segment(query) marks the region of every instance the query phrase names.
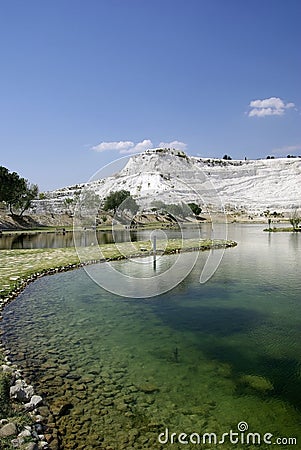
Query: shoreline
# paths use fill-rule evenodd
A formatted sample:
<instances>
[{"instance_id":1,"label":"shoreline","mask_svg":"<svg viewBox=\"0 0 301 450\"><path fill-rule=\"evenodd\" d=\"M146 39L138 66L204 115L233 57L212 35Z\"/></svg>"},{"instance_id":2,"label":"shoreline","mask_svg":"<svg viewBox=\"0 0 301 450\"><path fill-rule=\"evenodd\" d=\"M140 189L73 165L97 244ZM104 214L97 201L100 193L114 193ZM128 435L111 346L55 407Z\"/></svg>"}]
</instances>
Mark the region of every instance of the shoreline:
<instances>
[{"instance_id":1,"label":"shoreline","mask_svg":"<svg viewBox=\"0 0 301 450\"><path fill-rule=\"evenodd\" d=\"M150 241L138 241L131 243L120 243L116 252L115 244L104 244L100 246L88 248L86 261L80 261L75 247L59 249L0 250L0 255L4 256L4 267L0 267L0 275L4 275L0 282L0 322L3 318L2 312L5 307L16 298L29 284L42 277L81 268L87 265L96 264L103 262L125 260L129 258L145 257L153 254ZM5 419L0 425L0 430L14 422L15 413L21 411L28 419L27 431L34 440L32 450L40 448L54 450L59 450L58 431L55 424L55 418L47 404L47 400L36 394L29 382L22 377L22 372L9 358L10 353L3 343L1 329L0 336L0 362L2 366L2 372L0 378L9 377L11 389L16 392L15 397L18 401L14 401L14 396L10 396L9 404L12 408L13 415L9 417L10 423ZM170 239L165 249L161 251L158 244L157 254L164 254L168 255L177 253L236 247L237 243L231 240L216 240L188 239L184 241L180 239ZM5 270L5 263L15 256L12 262L12 266ZM33 265L28 264L28 256L25 260L26 255L31 257L35 261ZM30 397L24 396L24 392L32 388ZM99 251L102 251L102 258L95 258L95 255L99 256ZM29 417L28 414L29 410L33 411ZM39 434L34 430L39 429ZM16 434L9 437L14 438ZM21 429L24 431L24 424ZM61 258L57 258L59 253ZM36 260L38 256L38 264Z\"/></svg>"},{"instance_id":2,"label":"shoreline","mask_svg":"<svg viewBox=\"0 0 301 450\"><path fill-rule=\"evenodd\" d=\"M57 214L53 217L47 214L41 215L23 215L24 223L17 222L9 215L0 213L0 234L3 233L3 235L25 233L25 234L38 233L60 233L63 229L67 232L74 231L74 216ZM289 223L289 216L282 214L266 216L257 212L234 212L228 211L226 212L206 212L200 213L201 217L197 217L195 221L190 221L180 220L180 223L185 226L198 226L202 224L215 223L222 223L230 224L234 223L245 224L267 224L269 218L274 224L285 223ZM139 230L157 228L167 228L177 226L178 220L171 222L163 218L160 220L149 219L137 223L134 229ZM112 217L108 215L107 220L98 224L95 231L106 232L112 230ZM124 229L121 225L119 229Z\"/></svg>"}]
</instances>

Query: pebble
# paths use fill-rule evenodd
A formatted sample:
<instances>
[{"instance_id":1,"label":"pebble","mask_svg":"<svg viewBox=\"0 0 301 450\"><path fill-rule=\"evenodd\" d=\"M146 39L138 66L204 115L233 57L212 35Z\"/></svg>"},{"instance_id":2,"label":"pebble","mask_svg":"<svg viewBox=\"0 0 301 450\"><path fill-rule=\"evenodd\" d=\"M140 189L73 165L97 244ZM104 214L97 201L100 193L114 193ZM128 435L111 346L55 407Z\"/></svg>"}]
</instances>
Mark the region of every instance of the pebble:
<instances>
[{"instance_id":1,"label":"pebble","mask_svg":"<svg viewBox=\"0 0 301 450\"><path fill-rule=\"evenodd\" d=\"M25 441L23 437L19 437L15 439L10 440L13 447L18 448L22 446L22 445Z\"/></svg>"},{"instance_id":2,"label":"pebble","mask_svg":"<svg viewBox=\"0 0 301 450\"><path fill-rule=\"evenodd\" d=\"M27 450L38 450L38 445L36 443L32 442L31 442L27 444L26 449Z\"/></svg>"},{"instance_id":3,"label":"pebble","mask_svg":"<svg viewBox=\"0 0 301 450\"><path fill-rule=\"evenodd\" d=\"M32 436L31 435L31 430L30 430L26 428L27 429L24 429L20 434L19 432L18 437L24 438Z\"/></svg>"},{"instance_id":4,"label":"pebble","mask_svg":"<svg viewBox=\"0 0 301 450\"><path fill-rule=\"evenodd\" d=\"M49 448L44 435L44 428L42 424L50 415L49 408L40 406L43 408L39 413L35 412L37 407L42 404L43 399L40 395L35 395L33 386L27 384L27 382L22 378L21 373L9 360L7 355L5 358L6 363L1 366L2 372L10 374L12 384L10 388L10 396L13 401L16 401L22 404L25 411L28 411L32 418L36 422L33 427L29 425L24 426L23 430L18 434L17 426L14 422L10 422L6 419L0 419L0 437L16 437L10 441L13 448L22 448L26 450L36 450ZM25 441L31 438L39 441L39 446L34 442L28 442L25 448L24 445ZM59 448L54 446L52 450L56 450ZM55 435L57 435L55 428L53 430ZM5 351L5 354L8 355L9 351ZM45 416L41 415L40 412L43 412Z\"/></svg>"},{"instance_id":5,"label":"pebble","mask_svg":"<svg viewBox=\"0 0 301 450\"><path fill-rule=\"evenodd\" d=\"M26 403L24 406L25 409L29 411L30 411L34 410L37 406L43 402L43 400L41 396L37 395L33 395L31 398L30 402Z\"/></svg>"},{"instance_id":6,"label":"pebble","mask_svg":"<svg viewBox=\"0 0 301 450\"><path fill-rule=\"evenodd\" d=\"M15 424L16 423L10 422L1 427L0 432L0 437L7 437L12 436L17 434L17 428Z\"/></svg>"}]
</instances>

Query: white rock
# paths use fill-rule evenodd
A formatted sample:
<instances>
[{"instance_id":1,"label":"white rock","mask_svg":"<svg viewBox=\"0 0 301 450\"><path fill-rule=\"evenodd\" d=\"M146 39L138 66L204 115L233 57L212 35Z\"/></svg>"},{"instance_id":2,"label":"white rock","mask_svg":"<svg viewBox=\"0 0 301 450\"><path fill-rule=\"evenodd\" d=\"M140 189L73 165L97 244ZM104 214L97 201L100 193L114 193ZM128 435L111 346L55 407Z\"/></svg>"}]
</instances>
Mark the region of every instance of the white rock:
<instances>
[{"instance_id":1,"label":"white rock","mask_svg":"<svg viewBox=\"0 0 301 450\"><path fill-rule=\"evenodd\" d=\"M31 402L26 403L24 406L26 410L31 411L35 408L40 404L41 404L43 400L41 396L35 395L33 395L30 401Z\"/></svg>"},{"instance_id":2,"label":"white rock","mask_svg":"<svg viewBox=\"0 0 301 450\"><path fill-rule=\"evenodd\" d=\"M35 416L35 420L38 424L39 423L43 421L44 417L38 414Z\"/></svg>"},{"instance_id":3,"label":"white rock","mask_svg":"<svg viewBox=\"0 0 301 450\"><path fill-rule=\"evenodd\" d=\"M32 442L31 442L27 444L26 449L27 450L38 450L38 447L36 443Z\"/></svg>"},{"instance_id":4,"label":"white rock","mask_svg":"<svg viewBox=\"0 0 301 450\"><path fill-rule=\"evenodd\" d=\"M0 437L7 437L12 436L17 434L17 428L15 424L16 423L11 422L6 424L0 428Z\"/></svg>"},{"instance_id":5,"label":"white rock","mask_svg":"<svg viewBox=\"0 0 301 450\"><path fill-rule=\"evenodd\" d=\"M1 364L2 371L5 373L12 373L13 369L12 367L6 364L2 365Z\"/></svg>"},{"instance_id":6,"label":"white rock","mask_svg":"<svg viewBox=\"0 0 301 450\"><path fill-rule=\"evenodd\" d=\"M10 395L11 397L16 399L21 402L29 402L34 395L34 390L33 386L29 385L30 386L24 386L24 382L18 382L20 383L17 382L22 380L17 380L16 384L11 387L10 390Z\"/></svg>"},{"instance_id":7,"label":"white rock","mask_svg":"<svg viewBox=\"0 0 301 450\"><path fill-rule=\"evenodd\" d=\"M22 437L18 437L18 438L11 440L11 442L12 446L16 448L20 448L24 442L24 438Z\"/></svg>"},{"instance_id":8,"label":"white rock","mask_svg":"<svg viewBox=\"0 0 301 450\"><path fill-rule=\"evenodd\" d=\"M23 437L21 438L30 437L31 435L31 430L28 430L26 427L23 431L18 434L18 437Z\"/></svg>"}]
</instances>

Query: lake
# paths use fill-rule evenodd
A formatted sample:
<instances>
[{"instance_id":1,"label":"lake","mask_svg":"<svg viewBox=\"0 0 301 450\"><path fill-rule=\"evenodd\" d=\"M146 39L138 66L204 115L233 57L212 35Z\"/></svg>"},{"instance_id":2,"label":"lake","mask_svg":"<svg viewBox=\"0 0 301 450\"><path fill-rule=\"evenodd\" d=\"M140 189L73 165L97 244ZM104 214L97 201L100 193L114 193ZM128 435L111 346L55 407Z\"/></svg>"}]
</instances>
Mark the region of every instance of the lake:
<instances>
[{"instance_id":1,"label":"lake","mask_svg":"<svg viewBox=\"0 0 301 450\"><path fill-rule=\"evenodd\" d=\"M24 249L47 248L62 248L74 246L74 241L73 232L69 231L64 232L61 231L57 232L34 232L28 233L24 232L18 233L4 233L0 238L0 249ZM111 232L101 232L97 232L97 237L99 244L114 243L113 237ZM81 233L83 241L83 245L88 245L95 241L95 232L91 231L86 231L85 233ZM122 239L122 233L120 233L120 239ZM134 235L132 239L135 239Z\"/></svg>"},{"instance_id":2,"label":"lake","mask_svg":"<svg viewBox=\"0 0 301 450\"><path fill-rule=\"evenodd\" d=\"M67 231L65 232L59 231L57 232L33 232L29 233L25 232L15 233L3 233L0 237L0 250L13 249L25 249L48 248L62 248L74 246L74 236L72 231ZM84 246L88 246L97 242L100 244L107 244L115 242L122 242L128 237L129 233L132 241L143 240L148 237L152 230L151 229L127 231L118 229L120 230L114 231L114 237L112 231L98 231L86 230L76 234L76 240ZM167 230L169 237L178 237L179 234L175 228L174 230ZM186 229L191 230L192 237L194 236L193 227L190 226ZM206 223L200 226L207 230Z\"/></svg>"},{"instance_id":3,"label":"lake","mask_svg":"<svg viewBox=\"0 0 301 450\"><path fill-rule=\"evenodd\" d=\"M215 433L220 440L223 433L238 432L239 439L246 439L248 432L261 434L261 445L229 443L229 435L220 448L268 449L272 446L262 440L268 432L272 443L281 438L296 437L300 444L301 396L301 239L299 233L264 233L262 225L247 225L231 224L228 237L237 241L239 246L227 250L215 275L205 284L199 283L201 269L208 254L201 252L192 272L174 289L157 297L145 298L126 298L111 294L96 285L83 269L42 278L27 287L17 299L5 308L2 324L4 342L11 350L11 356L29 377L57 415L57 425L60 431L63 449L146 449L217 448L214 444L197 445L197 434ZM171 432L174 441L180 433L192 434L195 443L171 443ZM113 263L117 270L135 271L135 265L122 261ZM163 263L171 266L176 255L163 257ZM282 449L293 448L283 440ZM182 259L184 271L189 254ZM62 405L66 405L64 414L58 413ZM101 265L94 265L94 271L101 270Z\"/></svg>"}]
</instances>

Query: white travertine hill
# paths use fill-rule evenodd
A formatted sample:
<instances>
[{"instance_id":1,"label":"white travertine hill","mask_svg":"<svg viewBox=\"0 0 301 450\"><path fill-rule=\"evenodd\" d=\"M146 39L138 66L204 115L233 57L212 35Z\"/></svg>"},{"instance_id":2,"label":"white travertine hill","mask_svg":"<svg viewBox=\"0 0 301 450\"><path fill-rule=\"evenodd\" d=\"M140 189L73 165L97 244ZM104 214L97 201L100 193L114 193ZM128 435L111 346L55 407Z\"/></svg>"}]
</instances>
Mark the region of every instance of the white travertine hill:
<instances>
[{"instance_id":1,"label":"white travertine hill","mask_svg":"<svg viewBox=\"0 0 301 450\"><path fill-rule=\"evenodd\" d=\"M171 149L153 149L131 157L124 168L114 176L84 184L63 188L47 193L47 199L35 202L34 209L38 213L46 211L56 213L65 212L72 203L66 199L74 199L85 189L91 190L102 198L112 191L124 189L130 191L132 196L139 202L147 206L151 205L152 201L162 200L165 204L194 201L200 204L206 204L209 210L220 210L223 205L228 210L244 210L253 214L259 214L268 209L272 211L283 212L301 206L301 158L288 158L249 160L232 160L192 157L187 156L184 152Z\"/></svg>"}]
</instances>

